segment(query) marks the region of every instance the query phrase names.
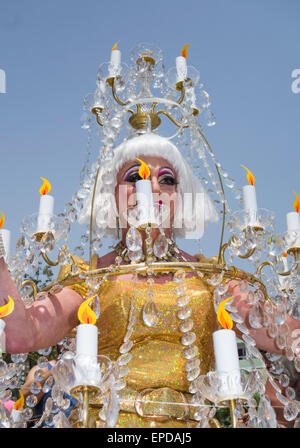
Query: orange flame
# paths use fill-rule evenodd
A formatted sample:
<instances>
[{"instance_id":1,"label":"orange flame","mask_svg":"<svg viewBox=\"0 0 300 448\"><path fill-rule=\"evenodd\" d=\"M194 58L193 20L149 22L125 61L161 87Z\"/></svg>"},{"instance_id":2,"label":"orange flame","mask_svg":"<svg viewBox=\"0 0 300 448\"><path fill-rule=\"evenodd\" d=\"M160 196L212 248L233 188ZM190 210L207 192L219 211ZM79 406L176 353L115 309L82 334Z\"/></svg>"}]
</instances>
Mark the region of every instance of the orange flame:
<instances>
[{"instance_id":1,"label":"orange flame","mask_svg":"<svg viewBox=\"0 0 300 448\"><path fill-rule=\"evenodd\" d=\"M80 306L78 310L78 318L82 324L95 324L96 322L96 315L92 309L90 308L89 303L93 298L95 296L93 296L84 301Z\"/></svg>"},{"instance_id":2,"label":"orange flame","mask_svg":"<svg viewBox=\"0 0 300 448\"><path fill-rule=\"evenodd\" d=\"M297 213L299 213L300 209L300 199L296 192L294 192L294 193L296 197L296 199L293 205L294 205L294 208Z\"/></svg>"},{"instance_id":3,"label":"orange flame","mask_svg":"<svg viewBox=\"0 0 300 448\"><path fill-rule=\"evenodd\" d=\"M220 303L220 304L217 311L217 319L224 329L231 329L233 326L233 322L229 314L225 309L225 305L231 298L232 300L232 296L231 296Z\"/></svg>"},{"instance_id":4,"label":"orange flame","mask_svg":"<svg viewBox=\"0 0 300 448\"><path fill-rule=\"evenodd\" d=\"M115 43L113 47L112 46L112 51L115 51L117 48L118 43Z\"/></svg>"},{"instance_id":5,"label":"orange flame","mask_svg":"<svg viewBox=\"0 0 300 448\"><path fill-rule=\"evenodd\" d=\"M23 408L24 404L24 396L21 390L19 390L20 397L14 404L14 409L17 410L21 410Z\"/></svg>"},{"instance_id":6,"label":"orange flame","mask_svg":"<svg viewBox=\"0 0 300 448\"><path fill-rule=\"evenodd\" d=\"M46 195L50 192L51 188L51 186L50 182L46 179L42 177L41 178L44 182L39 191L41 195Z\"/></svg>"},{"instance_id":7,"label":"orange flame","mask_svg":"<svg viewBox=\"0 0 300 448\"><path fill-rule=\"evenodd\" d=\"M182 48L181 56L187 59L188 55L187 50L187 48L191 46L191 45L188 44L186 45Z\"/></svg>"},{"instance_id":8,"label":"orange flame","mask_svg":"<svg viewBox=\"0 0 300 448\"><path fill-rule=\"evenodd\" d=\"M3 226L5 221L5 216L3 212L1 212L0 226L0 230Z\"/></svg>"},{"instance_id":9,"label":"orange flame","mask_svg":"<svg viewBox=\"0 0 300 448\"><path fill-rule=\"evenodd\" d=\"M7 301L9 302L1 307L0 308L0 318L3 318L11 314L14 309L14 303L13 299L9 296L8 297L9 301Z\"/></svg>"},{"instance_id":10,"label":"orange flame","mask_svg":"<svg viewBox=\"0 0 300 448\"><path fill-rule=\"evenodd\" d=\"M248 173L247 175L247 179L250 185L254 186L255 182L255 178L249 169L242 165L241 166L245 169L246 169Z\"/></svg>"},{"instance_id":11,"label":"orange flame","mask_svg":"<svg viewBox=\"0 0 300 448\"><path fill-rule=\"evenodd\" d=\"M139 169L139 174L142 179L147 179L150 175L150 170L146 163L142 161L143 160L137 158L137 160L141 162L141 165Z\"/></svg>"},{"instance_id":12,"label":"orange flame","mask_svg":"<svg viewBox=\"0 0 300 448\"><path fill-rule=\"evenodd\" d=\"M287 257L287 253L286 252L282 252L282 257L286 258Z\"/></svg>"}]
</instances>

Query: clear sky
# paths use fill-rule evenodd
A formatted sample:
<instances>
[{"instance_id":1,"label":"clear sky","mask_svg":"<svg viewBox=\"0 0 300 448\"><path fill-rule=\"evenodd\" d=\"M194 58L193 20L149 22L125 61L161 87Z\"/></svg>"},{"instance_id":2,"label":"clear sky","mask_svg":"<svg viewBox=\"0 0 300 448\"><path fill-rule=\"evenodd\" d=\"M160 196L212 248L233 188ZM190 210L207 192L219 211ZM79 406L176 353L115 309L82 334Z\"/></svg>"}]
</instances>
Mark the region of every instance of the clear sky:
<instances>
[{"instance_id":1,"label":"clear sky","mask_svg":"<svg viewBox=\"0 0 300 448\"><path fill-rule=\"evenodd\" d=\"M79 173L84 163L87 135L80 127L80 120L83 96L94 91L97 69L101 63L109 60L111 47L117 40L125 63L132 47L140 42L151 42L162 48L167 68L174 65L183 45L191 44L188 61L200 71L201 79L212 98L212 109L217 119L216 126L207 130L206 135L218 158L241 187L245 182L245 172L240 165L244 164L255 174L257 196L260 207L274 210L276 214L276 227L279 232L285 231L285 214L292 210L295 190L300 195L299 169L300 113L300 95L292 92L292 71L300 67L300 2L296 0L184 0L140 1L134 0L109 2L101 0L43 0L0 0L0 68L6 72L7 94L0 94L0 210L6 214L5 228L12 230L12 253L18 237L20 224L23 216L38 212L40 180L41 175L51 181L56 213L61 212L79 186ZM217 253L216 226L203 237L203 249L209 256ZM70 247L78 244L76 231L70 239Z\"/></svg>"}]
</instances>

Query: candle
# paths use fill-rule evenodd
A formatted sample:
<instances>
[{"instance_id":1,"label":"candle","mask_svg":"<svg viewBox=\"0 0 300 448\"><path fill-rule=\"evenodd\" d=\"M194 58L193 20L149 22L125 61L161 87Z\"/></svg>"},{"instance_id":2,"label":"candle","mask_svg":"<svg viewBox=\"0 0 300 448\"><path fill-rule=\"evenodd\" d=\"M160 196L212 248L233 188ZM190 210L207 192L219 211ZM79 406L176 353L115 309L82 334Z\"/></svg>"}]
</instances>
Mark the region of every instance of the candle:
<instances>
[{"instance_id":1,"label":"candle","mask_svg":"<svg viewBox=\"0 0 300 448\"><path fill-rule=\"evenodd\" d=\"M224 328L213 333L213 339L215 358L216 371L218 372L221 383L220 388L218 392L221 397L231 398L239 395L242 392L238 351L235 332L231 330L233 323L229 314L225 309L225 304L233 297L229 297L220 303L217 313L217 317L223 327Z\"/></svg>"},{"instance_id":2,"label":"candle","mask_svg":"<svg viewBox=\"0 0 300 448\"><path fill-rule=\"evenodd\" d=\"M21 421L23 411L22 411L24 404L24 396L21 390L19 390L20 397L15 403L13 408L11 412L11 417L13 421L13 423L17 423Z\"/></svg>"},{"instance_id":3,"label":"candle","mask_svg":"<svg viewBox=\"0 0 300 448\"><path fill-rule=\"evenodd\" d=\"M176 62L177 78L177 82L179 82L184 81L187 77L187 66L186 62L187 56L187 48L191 45L186 45L182 48L182 52L181 56L176 57Z\"/></svg>"},{"instance_id":4,"label":"candle","mask_svg":"<svg viewBox=\"0 0 300 448\"><path fill-rule=\"evenodd\" d=\"M5 222L5 216L3 212L1 212L0 227L0 252L2 249L2 255L3 253L3 248L4 250L4 257L5 261L7 261L9 257L10 249L10 241L11 233L9 230L5 229L2 228Z\"/></svg>"},{"instance_id":5,"label":"candle","mask_svg":"<svg viewBox=\"0 0 300 448\"><path fill-rule=\"evenodd\" d=\"M242 167L246 169L248 173L247 178L249 185L243 186L243 198L245 217L245 226L255 226L259 225L257 218L257 205L256 192L254 184L255 184L255 179L252 173L245 166L241 165Z\"/></svg>"},{"instance_id":6,"label":"candle","mask_svg":"<svg viewBox=\"0 0 300 448\"><path fill-rule=\"evenodd\" d=\"M99 365L97 362L98 348L98 330L96 324L96 316L93 310L89 307L89 303L94 297L90 297L81 304L78 311L78 317L81 323L77 328L76 341L76 356L75 360L76 366L75 371L76 385L98 385L101 377Z\"/></svg>"},{"instance_id":7,"label":"candle","mask_svg":"<svg viewBox=\"0 0 300 448\"><path fill-rule=\"evenodd\" d=\"M143 178L135 183L136 188L136 192L138 215L138 222L140 226L147 224L153 223L155 222L154 209L151 180L147 179L150 175L150 170L148 166L142 160L138 159L141 163L139 171L139 175Z\"/></svg>"},{"instance_id":8,"label":"candle","mask_svg":"<svg viewBox=\"0 0 300 448\"><path fill-rule=\"evenodd\" d=\"M287 258L286 260L287 255L286 253L282 253L282 257L281 257L283 264L284 268L282 272L286 272L290 269L288 269L288 265ZM288 278L288 276L284 276L278 275L279 282L282 288L283 287L285 286L285 283Z\"/></svg>"},{"instance_id":9,"label":"candle","mask_svg":"<svg viewBox=\"0 0 300 448\"><path fill-rule=\"evenodd\" d=\"M96 359L98 354L98 333L97 326L90 324L81 324L77 326L76 347L76 355L85 355L93 357Z\"/></svg>"},{"instance_id":10,"label":"candle","mask_svg":"<svg viewBox=\"0 0 300 448\"><path fill-rule=\"evenodd\" d=\"M1 318L0 323L0 355L6 351L6 341L5 328L6 324Z\"/></svg>"},{"instance_id":11,"label":"candle","mask_svg":"<svg viewBox=\"0 0 300 448\"><path fill-rule=\"evenodd\" d=\"M96 321L96 316L92 309L90 308L88 304L93 298L89 298L81 304L78 311L78 317L81 323L77 328L76 343L76 352L77 356L82 355L86 355L92 357L96 360L98 353L98 330L96 325L94 325Z\"/></svg>"},{"instance_id":12,"label":"candle","mask_svg":"<svg viewBox=\"0 0 300 448\"><path fill-rule=\"evenodd\" d=\"M295 233L296 235L295 242L293 243L293 247L299 247L300 245L300 221L299 217L300 205L300 199L298 195L294 192L296 199L293 205L295 210L294 212L287 213L286 217L287 227L287 232L290 233Z\"/></svg>"},{"instance_id":13,"label":"candle","mask_svg":"<svg viewBox=\"0 0 300 448\"><path fill-rule=\"evenodd\" d=\"M9 230L5 229L1 229L0 232L4 249L5 252L4 259L6 261L8 260L10 252L10 245L11 233Z\"/></svg>"},{"instance_id":14,"label":"candle","mask_svg":"<svg viewBox=\"0 0 300 448\"><path fill-rule=\"evenodd\" d=\"M11 314L14 309L14 303L13 299L9 296L8 297L8 303L0 307L0 353L2 353L6 351L6 343L5 328L6 324L2 319L10 314Z\"/></svg>"},{"instance_id":15,"label":"candle","mask_svg":"<svg viewBox=\"0 0 300 448\"><path fill-rule=\"evenodd\" d=\"M112 77L118 76L120 74L121 62L121 51L117 49L117 44L115 44L112 49L111 54L109 69L109 75Z\"/></svg>"},{"instance_id":16,"label":"candle","mask_svg":"<svg viewBox=\"0 0 300 448\"><path fill-rule=\"evenodd\" d=\"M44 184L42 186L39 191L41 195L40 200L38 217L37 224L37 233L42 232L46 232L50 230L50 225L51 219L53 215L54 205L54 197L48 194L51 189L51 185L48 180L41 177L42 180L44 180Z\"/></svg>"}]
</instances>

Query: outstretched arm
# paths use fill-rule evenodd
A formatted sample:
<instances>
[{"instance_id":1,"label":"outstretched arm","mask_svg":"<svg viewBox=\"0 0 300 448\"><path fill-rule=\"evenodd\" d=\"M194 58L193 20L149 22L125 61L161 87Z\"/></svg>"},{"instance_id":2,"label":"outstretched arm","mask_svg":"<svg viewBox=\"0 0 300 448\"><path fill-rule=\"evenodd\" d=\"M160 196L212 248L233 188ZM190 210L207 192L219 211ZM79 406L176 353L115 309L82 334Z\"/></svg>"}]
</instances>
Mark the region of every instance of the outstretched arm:
<instances>
[{"instance_id":1,"label":"outstretched arm","mask_svg":"<svg viewBox=\"0 0 300 448\"><path fill-rule=\"evenodd\" d=\"M0 257L0 306L4 305L10 295L14 301L15 305L13 312L4 319L6 325L5 329L6 335L6 351L9 353L22 353L36 350L54 345L62 339L73 328L77 325L78 321L77 314L78 308L82 302L82 297L75 291L65 287L60 293L54 295L50 295L42 301L33 303L30 307L25 308L23 301L16 286L11 278L4 259Z\"/></svg>"},{"instance_id":2,"label":"outstretched arm","mask_svg":"<svg viewBox=\"0 0 300 448\"><path fill-rule=\"evenodd\" d=\"M228 283L229 289L232 289L233 301L232 305L237 309L240 316L244 318L244 325L249 329L250 335L256 342L257 347L262 350L279 354L283 354L283 350L278 348L276 344L274 339L269 336L265 327L255 329L250 326L248 318L252 306L247 300L247 292L241 292L238 281L233 280ZM291 333L295 330L300 328L300 321L295 319L288 315L286 319L286 324L287 324ZM241 332L235 327L236 332L238 337L241 337Z\"/></svg>"}]
</instances>

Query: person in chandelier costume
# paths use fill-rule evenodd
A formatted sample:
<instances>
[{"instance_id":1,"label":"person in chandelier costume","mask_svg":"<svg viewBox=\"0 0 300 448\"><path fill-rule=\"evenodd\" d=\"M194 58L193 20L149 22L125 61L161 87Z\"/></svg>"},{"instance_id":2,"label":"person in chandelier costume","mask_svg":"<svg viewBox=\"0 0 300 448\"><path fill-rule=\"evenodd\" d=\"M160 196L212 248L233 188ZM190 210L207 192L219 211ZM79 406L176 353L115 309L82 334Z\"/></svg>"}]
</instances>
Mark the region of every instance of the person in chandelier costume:
<instances>
[{"instance_id":1,"label":"person in chandelier costume","mask_svg":"<svg viewBox=\"0 0 300 448\"><path fill-rule=\"evenodd\" d=\"M198 424L194 414L194 407L188 405L192 398L186 373L186 347L182 345L175 288L179 285L173 281L173 274L167 273L158 276L152 275L147 277L133 274L111 277L101 284L97 292L101 302L101 314L97 322L99 333L98 353L107 356L113 361L120 359L119 349L126 335L133 342L127 367L126 388L120 391L120 411L116 427L192 427ZM121 222L122 213L132 206L132 195L135 191L135 182L140 179L138 173L140 163L135 159L140 158L150 167L152 192L170 198L170 221L173 225L164 228L165 236L170 239L191 237L198 238L204 224L217 221L217 214L209 197L178 150L169 140L154 134L145 134L126 141L116 148L109 175L109 182L104 182L108 175L104 170L100 171L96 192L94 208L94 229L96 234L107 223L106 235L116 238L121 230L121 241L113 251L101 257L93 256L92 268L107 267L115 263L116 257L123 257L119 262L127 265L126 240L128 225ZM54 345L78 325L77 311L83 300L89 296L88 285L82 282L66 285L60 293L50 295L44 300L25 308L21 297L9 274L3 256L0 260L0 297L3 303L9 294L15 301L15 312L6 318L7 353L23 353ZM196 338L193 344L200 362L201 375L214 368L212 333L218 328L212 294L213 288L201 278L193 273L187 273L182 283L186 294L191 298L186 311L190 313ZM191 262L217 262L216 257L208 260L202 255L191 255L179 249L173 240L170 250L172 259ZM279 352L272 339L268 337L265 329L250 329L250 335L255 338L258 347L264 350ZM228 286L232 291L235 306L245 318L249 311L249 305L235 280L230 282ZM144 314L149 288L152 289L154 303L158 314L157 322L152 326L148 325ZM91 196L78 219L81 224L90 222ZM178 220L179 200L188 201L184 222ZM105 424L98 416L102 404L96 400L92 409L99 428ZM81 271L89 271L89 264L79 257L71 256ZM134 325L129 325L130 309L135 290ZM71 271L71 266L63 266L57 280L61 280ZM204 208L194 206L197 193L202 193ZM152 232L153 243L159 235L159 230L155 228ZM70 417L76 427L76 413ZM297 327L293 319L288 324ZM146 236L143 230L141 234L143 241Z\"/></svg>"}]
</instances>

